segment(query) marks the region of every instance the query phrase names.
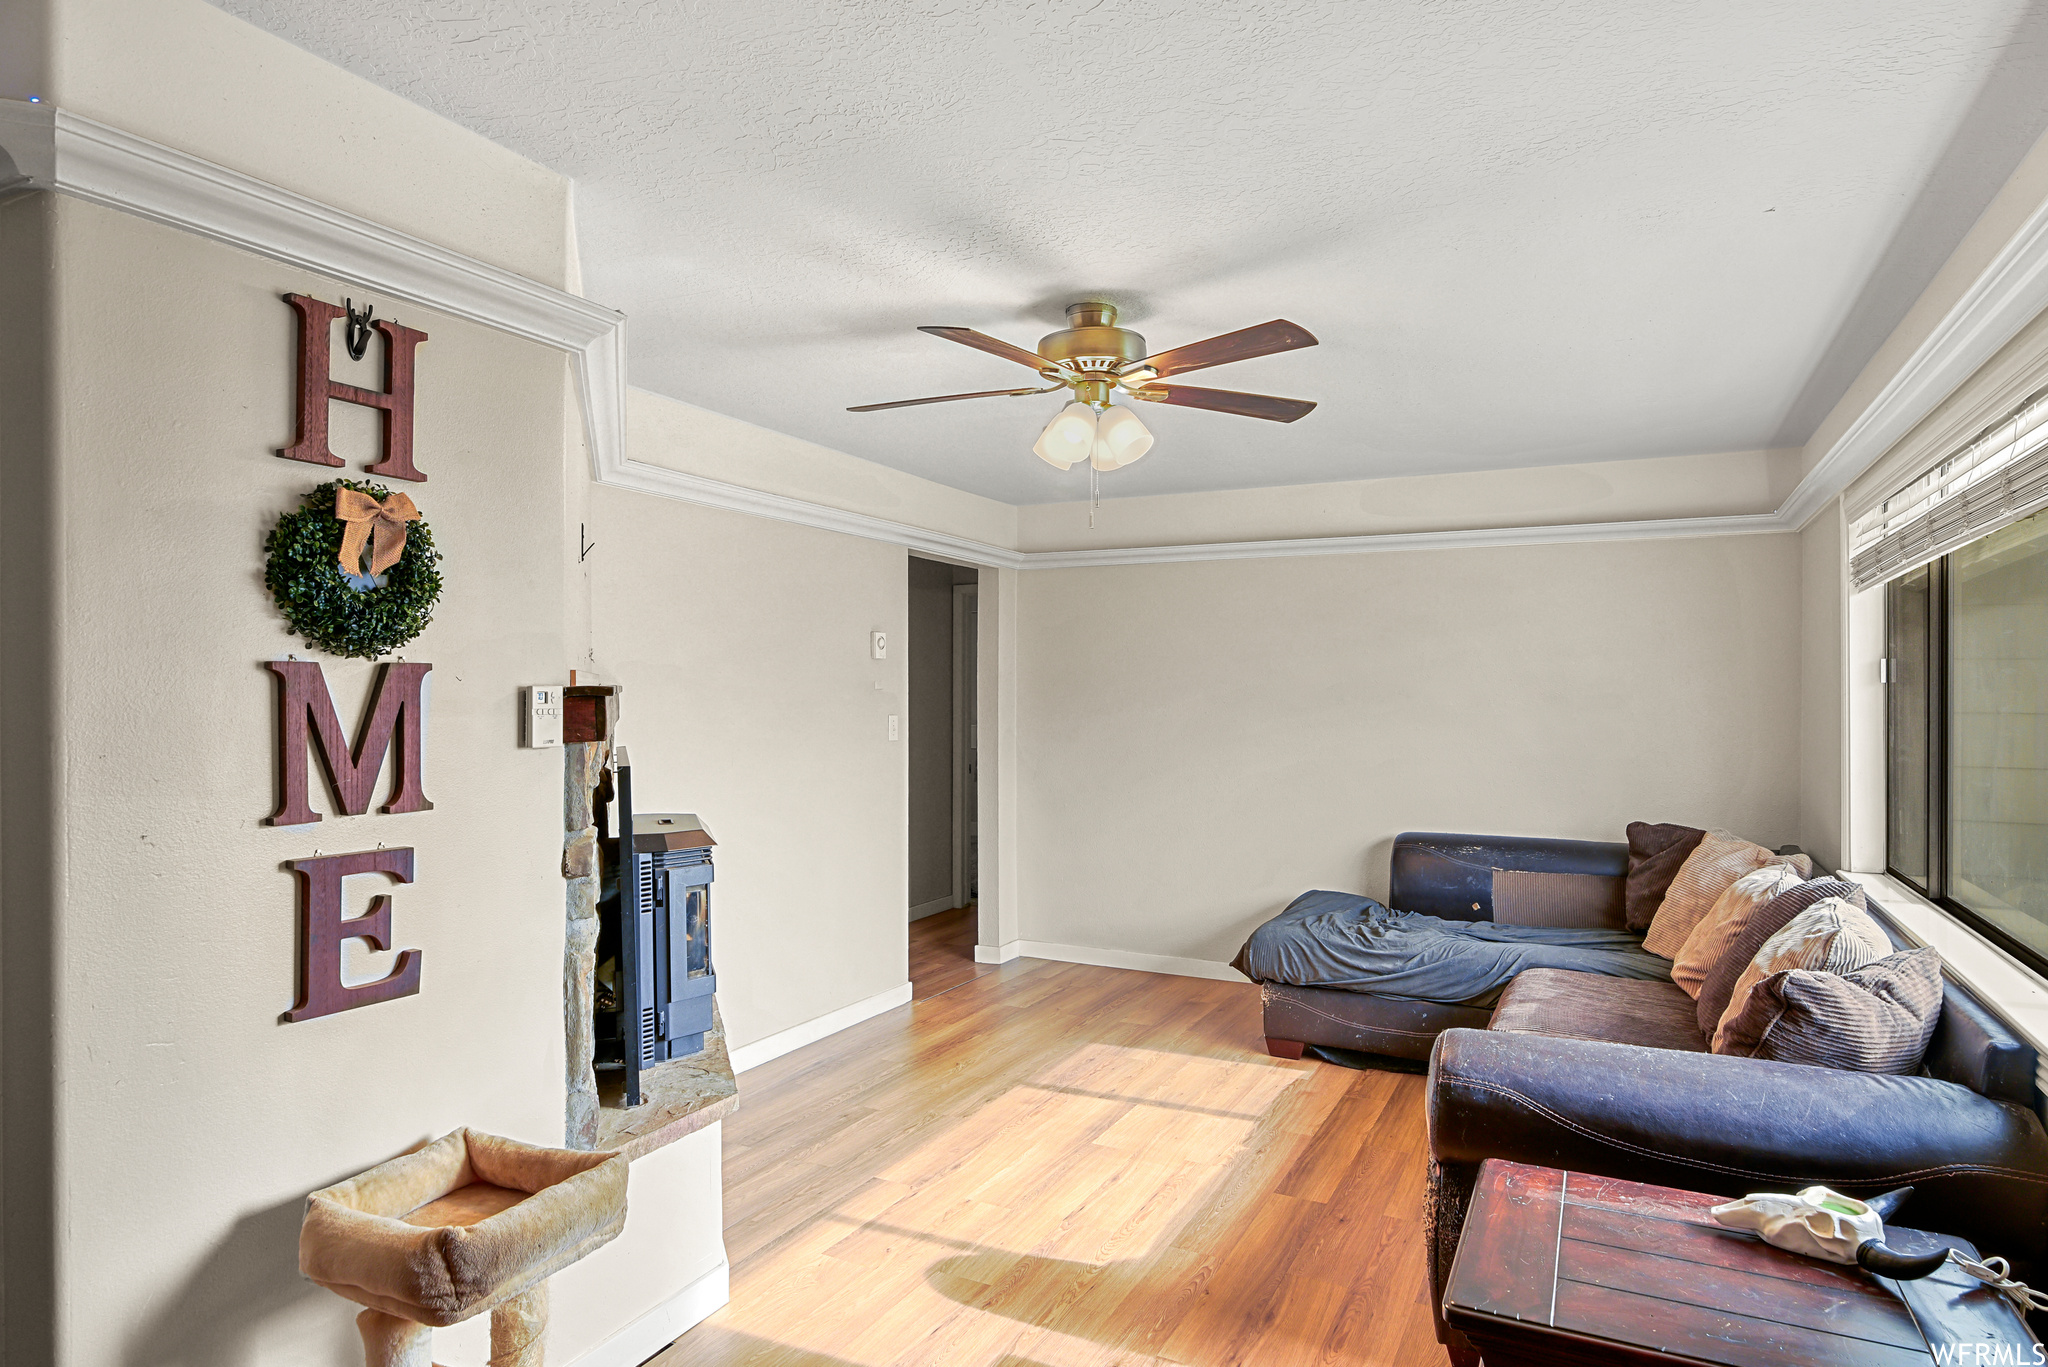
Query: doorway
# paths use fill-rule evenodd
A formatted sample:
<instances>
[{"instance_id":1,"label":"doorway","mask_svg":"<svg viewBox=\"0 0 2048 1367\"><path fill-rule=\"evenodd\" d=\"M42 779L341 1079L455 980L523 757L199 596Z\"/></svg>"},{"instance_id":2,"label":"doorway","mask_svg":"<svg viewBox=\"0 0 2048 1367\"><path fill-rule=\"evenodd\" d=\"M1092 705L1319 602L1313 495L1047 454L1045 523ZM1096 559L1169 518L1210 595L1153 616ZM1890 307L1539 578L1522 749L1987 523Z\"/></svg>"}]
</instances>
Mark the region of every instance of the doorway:
<instances>
[{"instance_id":1,"label":"doorway","mask_svg":"<svg viewBox=\"0 0 2048 1367\"><path fill-rule=\"evenodd\" d=\"M977 678L978 570L911 556L909 560L908 663L909 971L914 1001L946 992L992 969L975 962L978 847Z\"/></svg>"}]
</instances>

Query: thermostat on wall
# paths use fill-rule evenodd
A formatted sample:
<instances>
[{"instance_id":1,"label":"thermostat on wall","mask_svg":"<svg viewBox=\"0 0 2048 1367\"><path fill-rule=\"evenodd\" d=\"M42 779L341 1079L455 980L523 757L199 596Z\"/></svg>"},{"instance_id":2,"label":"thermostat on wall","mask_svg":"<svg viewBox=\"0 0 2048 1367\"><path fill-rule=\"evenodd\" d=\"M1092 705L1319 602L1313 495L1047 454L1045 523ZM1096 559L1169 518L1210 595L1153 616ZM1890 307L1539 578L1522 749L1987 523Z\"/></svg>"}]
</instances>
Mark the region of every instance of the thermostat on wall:
<instances>
[{"instance_id":1,"label":"thermostat on wall","mask_svg":"<svg viewBox=\"0 0 2048 1367\"><path fill-rule=\"evenodd\" d=\"M534 685L523 688L523 744L530 748L560 747L562 743L563 685Z\"/></svg>"}]
</instances>

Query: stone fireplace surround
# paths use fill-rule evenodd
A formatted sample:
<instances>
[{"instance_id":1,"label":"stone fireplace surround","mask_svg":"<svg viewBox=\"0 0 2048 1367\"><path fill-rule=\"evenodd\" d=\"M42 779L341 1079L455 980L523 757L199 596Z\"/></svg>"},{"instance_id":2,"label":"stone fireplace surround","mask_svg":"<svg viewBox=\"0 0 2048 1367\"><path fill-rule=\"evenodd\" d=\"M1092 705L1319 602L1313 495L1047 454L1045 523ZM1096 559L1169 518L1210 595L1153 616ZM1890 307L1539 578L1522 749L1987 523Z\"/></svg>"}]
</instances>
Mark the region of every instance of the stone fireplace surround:
<instances>
[{"instance_id":1,"label":"stone fireplace surround","mask_svg":"<svg viewBox=\"0 0 2048 1367\"><path fill-rule=\"evenodd\" d=\"M611 759L612 740L608 736L586 741L565 740L563 877L566 881L566 917L563 970L566 1053L565 1146L576 1149L621 1151L631 1158L668 1144L720 1120L738 1108L737 1087L715 1001L713 1024L698 1055L661 1064L642 1075L644 1104L629 1110L623 1107L623 1078L601 1078L594 1066L596 948L599 931L598 905L603 877L594 799Z\"/></svg>"}]
</instances>

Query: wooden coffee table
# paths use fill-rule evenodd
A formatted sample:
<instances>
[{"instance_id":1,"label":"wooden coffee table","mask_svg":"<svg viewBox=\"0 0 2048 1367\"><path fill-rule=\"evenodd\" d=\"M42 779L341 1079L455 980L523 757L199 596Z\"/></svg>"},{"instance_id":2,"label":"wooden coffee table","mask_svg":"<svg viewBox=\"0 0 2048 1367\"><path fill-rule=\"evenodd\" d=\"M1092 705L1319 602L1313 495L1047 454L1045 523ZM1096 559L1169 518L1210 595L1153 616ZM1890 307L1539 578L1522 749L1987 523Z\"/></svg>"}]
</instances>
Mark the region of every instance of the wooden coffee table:
<instances>
[{"instance_id":1,"label":"wooden coffee table","mask_svg":"<svg viewBox=\"0 0 2048 1367\"><path fill-rule=\"evenodd\" d=\"M1490 1160L1481 1169L1447 1286L1444 1317L1476 1345L1488 1367L1535 1364L1702 1363L1730 1367L1923 1367L1935 1358L1929 1343L1963 1342L2014 1345L1984 1361L2032 1362L2035 1339L2009 1303L1950 1265L1924 1281L1899 1283L1773 1249L1752 1234L1719 1226L1707 1212L1721 1197ZM1962 1240L1891 1228L1886 1240L1901 1251L1918 1252L1949 1244L1975 1257L1975 1250Z\"/></svg>"}]
</instances>

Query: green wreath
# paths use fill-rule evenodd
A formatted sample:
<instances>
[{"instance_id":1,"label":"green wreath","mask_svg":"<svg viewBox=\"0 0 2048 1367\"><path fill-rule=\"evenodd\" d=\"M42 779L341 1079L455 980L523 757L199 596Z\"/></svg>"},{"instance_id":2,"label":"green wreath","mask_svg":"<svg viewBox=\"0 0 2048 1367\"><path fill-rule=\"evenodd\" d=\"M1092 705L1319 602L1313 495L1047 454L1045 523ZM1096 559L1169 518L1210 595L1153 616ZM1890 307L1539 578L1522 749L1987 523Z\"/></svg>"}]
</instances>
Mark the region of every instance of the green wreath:
<instances>
[{"instance_id":1,"label":"green wreath","mask_svg":"<svg viewBox=\"0 0 2048 1367\"><path fill-rule=\"evenodd\" d=\"M351 658L372 659L388 654L415 638L427 626L443 585L430 530L423 518L406 522L403 551L398 561L378 576L345 574L338 559L348 526L336 513L337 490L344 488L367 494L382 502L391 492L380 484L335 479L305 493L299 509L283 513L265 539L266 563L265 582L293 632L314 648Z\"/></svg>"}]
</instances>

